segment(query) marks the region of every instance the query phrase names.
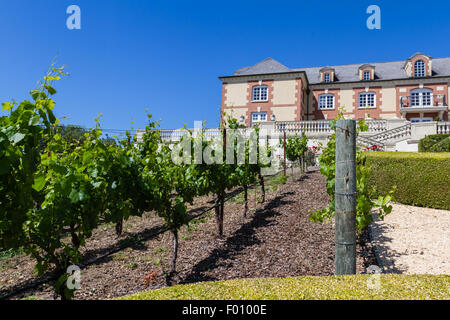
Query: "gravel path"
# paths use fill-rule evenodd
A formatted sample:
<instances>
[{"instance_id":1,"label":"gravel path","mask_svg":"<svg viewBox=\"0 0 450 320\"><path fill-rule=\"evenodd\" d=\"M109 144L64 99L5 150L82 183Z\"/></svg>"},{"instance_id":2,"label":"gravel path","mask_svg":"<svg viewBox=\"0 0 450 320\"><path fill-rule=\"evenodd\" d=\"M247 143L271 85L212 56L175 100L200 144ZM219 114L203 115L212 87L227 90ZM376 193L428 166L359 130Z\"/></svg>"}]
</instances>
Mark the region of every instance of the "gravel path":
<instances>
[{"instance_id":1,"label":"gravel path","mask_svg":"<svg viewBox=\"0 0 450 320\"><path fill-rule=\"evenodd\" d=\"M373 244L383 267L383 272L390 273L419 274L450 274L450 211L416 207L398 204L394 204L392 212L382 221L375 216L375 222L371 225L371 232L373 239Z\"/></svg>"}]
</instances>

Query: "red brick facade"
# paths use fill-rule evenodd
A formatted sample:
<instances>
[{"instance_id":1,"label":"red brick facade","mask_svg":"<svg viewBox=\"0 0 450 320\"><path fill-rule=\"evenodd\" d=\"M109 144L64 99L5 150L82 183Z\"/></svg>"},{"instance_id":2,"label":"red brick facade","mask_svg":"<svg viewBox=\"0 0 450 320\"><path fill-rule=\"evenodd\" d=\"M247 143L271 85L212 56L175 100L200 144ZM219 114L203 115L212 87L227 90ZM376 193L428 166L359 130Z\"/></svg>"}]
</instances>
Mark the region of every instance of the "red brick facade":
<instances>
[{"instance_id":1,"label":"red brick facade","mask_svg":"<svg viewBox=\"0 0 450 320\"><path fill-rule=\"evenodd\" d=\"M375 119L430 117L448 121L448 99L450 75L435 78L431 68L433 59L423 54L417 54L406 60L403 66L405 75L397 77L393 75L391 80L383 78L381 73L377 73L377 64L365 64L355 68L353 76L350 72L344 73L336 67L325 67L308 74L314 83L310 83L304 71L293 71L287 74L281 73L234 76L220 78L222 82L222 111L229 109L241 110L239 114L245 117L245 123L247 127L251 125L252 112L266 112L268 122L272 117L275 113L275 120L280 121L277 116L281 114L284 122L288 116L290 121L332 119L336 117L340 107L344 107L346 116L351 118L358 119L369 117ZM409 110L410 105L401 105L400 98L405 97L404 101L411 101L411 92L416 89L431 89L433 100L433 105L414 106ZM365 108L359 108L359 95L365 92L375 92L375 107ZM252 87L260 85L267 86L268 101L252 101ZM319 97L323 94L334 95L334 109L318 109ZM285 86L276 81L295 80L295 99L291 82L289 89L283 88L276 92L277 97L274 101L274 87L279 88ZM228 84L232 85L237 84L241 85L238 93L227 104ZM424 61L425 77L415 77L415 64L419 59ZM364 80L365 71L370 71L370 80ZM330 82L324 83L324 74L329 74ZM232 105L232 101L239 101L239 105ZM244 88L246 92L245 104L244 102ZM290 97L285 100L282 95ZM279 101L290 101L285 104ZM228 78L232 78L232 82L228 82ZM343 79L346 75L347 80Z\"/></svg>"},{"instance_id":2,"label":"red brick facade","mask_svg":"<svg viewBox=\"0 0 450 320\"><path fill-rule=\"evenodd\" d=\"M378 119L380 118L381 110L381 87L368 87L367 91L365 87L359 87L357 88L353 88L353 94L354 108L353 117L356 119L363 119L367 117ZM376 99L374 108L365 108L367 107L359 108L359 93L371 92L375 93L375 99Z\"/></svg>"},{"instance_id":3,"label":"red brick facade","mask_svg":"<svg viewBox=\"0 0 450 320\"><path fill-rule=\"evenodd\" d=\"M223 111L230 109L247 109L245 113L245 120L244 124L249 127L251 124L252 113L261 112L265 112L267 115L267 121L269 121L274 113L274 108L295 107L294 115L291 121L297 121L304 120L305 106L304 100L305 98L304 93L305 89L303 80L299 77L291 80L295 80L295 104L290 105L278 104L274 103L274 80L263 80L259 81L255 80L247 82L246 94L247 96L247 103L243 105L234 106L224 109L227 92L226 85L227 87L227 82L223 82L222 87L222 106L221 121L223 121ZM267 86L267 94L268 98L267 101L253 101L253 88L256 86Z\"/></svg>"}]
</instances>

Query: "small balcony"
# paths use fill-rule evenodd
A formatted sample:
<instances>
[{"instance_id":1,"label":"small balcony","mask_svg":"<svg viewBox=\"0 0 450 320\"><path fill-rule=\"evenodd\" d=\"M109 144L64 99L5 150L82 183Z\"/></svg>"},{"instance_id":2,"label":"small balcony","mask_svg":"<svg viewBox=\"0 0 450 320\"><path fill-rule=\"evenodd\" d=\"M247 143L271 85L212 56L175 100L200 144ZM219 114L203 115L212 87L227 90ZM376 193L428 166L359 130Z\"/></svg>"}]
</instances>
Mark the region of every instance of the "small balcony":
<instances>
[{"instance_id":1,"label":"small balcony","mask_svg":"<svg viewBox=\"0 0 450 320\"><path fill-rule=\"evenodd\" d=\"M400 96L400 109L407 108L412 108L416 109L417 108L421 109L426 108L426 109L433 108L442 108L442 107L446 108L447 106L446 98L445 94L427 94L423 93L419 94L415 94L408 96Z\"/></svg>"},{"instance_id":2,"label":"small balcony","mask_svg":"<svg viewBox=\"0 0 450 320\"><path fill-rule=\"evenodd\" d=\"M440 117L448 108L445 94L436 94L421 92L422 93L412 94L409 96L400 96L400 111L403 117L405 117L407 113L422 113L438 112Z\"/></svg>"}]
</instances>

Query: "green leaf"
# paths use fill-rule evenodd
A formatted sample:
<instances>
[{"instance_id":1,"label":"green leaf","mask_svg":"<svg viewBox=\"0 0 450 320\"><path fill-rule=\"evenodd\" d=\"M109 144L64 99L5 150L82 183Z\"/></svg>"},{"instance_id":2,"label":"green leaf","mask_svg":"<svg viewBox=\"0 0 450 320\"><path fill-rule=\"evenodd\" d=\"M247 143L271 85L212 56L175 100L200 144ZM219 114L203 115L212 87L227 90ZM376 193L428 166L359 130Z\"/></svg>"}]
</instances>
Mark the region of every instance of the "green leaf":
<instances>
[{"instance_id":1,"label":"green leaf","mask_svg":"<svg viewBox=\"0 0 450 320\"><path fill-rule=\"evenodd\" d=\"M46 84L46 85L43 86L48 90L48 92L52 95L56 94L57 91L52 87L51 86Z\"/></svg>"},{"instance_id":2,"label":"green leaf","mask_svg":"<svg viewBox=\"0 0 450 320\"><path fill-rule=\"evenodd\" d=\"M87 151L87 153L86 151L83 155L83 163L89 163L91 161L92 157L93 157L92 152Z\"/></svg>"},{"instance_id":3,"label":"green leaf","mask_svg":"<svg viewBox=\"0 0 450 320\"><path fill-rule=\"evenodd\" d=\"M19 133L15 133L11 138L11 139L14 145L15 144L16 144L23 140L26 135L22 133L18 132Z\"/></svg>"},{"instance_id":4,"label":"green leaf","mask_svg":"<svg viewBox=\"0 0 450 320\"><path fill-rule=\"evenodd\" d=\"M40 117L37 115L35 115L31 117L28 124L30 126L35 126L39 125L40 121Z\"/></svg>"},{"instance_id":5,"label":"green leaf","mask_svg":"<svg viewBox=\"0 0 450 320\"><path fill-rule=\"evenodd\" d=\"M44 188L46 181L45 177L43 175L41 176L35 177L33 186L32 186L35 191L39 192Z\"/></svg>"},{"instance_id":6,"label":"green leaf","mask_svg":"<svg viewBox=\"0 0 450 320\"><path fill-rule=\"evenodd\" d=\"M9 102L4 102L6 103L2 103L2 109L3 111L7 110L5 111L10 111L14 106L13 104Z\"/></svg>"},{"instance_id":7,"label":"green leaf","mask_svg":"<svg viewBox=\"0 0 450 320\"><path fill-rule=\"evenodd\" d=\"M34 89L30 91L30 93L33 99L36 100L40 97L41 92L39 90L35 89Z\"/></svg>"},{"instance_id":8,"label":"green leaf","mask_svg":"<svg viewBox=\"0 0 450 320\"><path fill-rule=\"evenodd\" d=\"M72 203L76 203L80 201L80 195L78 190L72 189L71 193L70 193L69 197Z\"/></svg>"},{"instance_id":9,"label":"green leaf","mask_svg":"<svg viewBox=\"0 0 450 320\"><path fill-rule=\"evenodd\" d=\"M44 80L49 81L53 81L60 80L60 77L58 76L46 76L45 75Z\"/></svg>"}]
</instances>

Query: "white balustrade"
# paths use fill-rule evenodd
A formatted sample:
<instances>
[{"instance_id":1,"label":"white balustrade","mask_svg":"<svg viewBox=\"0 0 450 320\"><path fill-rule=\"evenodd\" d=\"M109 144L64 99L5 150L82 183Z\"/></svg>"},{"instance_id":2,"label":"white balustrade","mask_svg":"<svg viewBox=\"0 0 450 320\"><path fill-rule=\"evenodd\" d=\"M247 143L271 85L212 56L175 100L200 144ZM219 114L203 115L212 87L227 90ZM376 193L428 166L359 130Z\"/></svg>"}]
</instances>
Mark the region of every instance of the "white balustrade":
<instances>
[{"instance_id":1,"label":"white balustrade","mask_svg":"<svg viewBox=\"0 0 450 320\"><path fill-rule=\"evenodd\" d=\"M448 121L446 122L438 122L437 125L437 133L440 134L450 134L450 122Z\"/></svg>"}]
</instances>

